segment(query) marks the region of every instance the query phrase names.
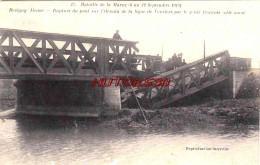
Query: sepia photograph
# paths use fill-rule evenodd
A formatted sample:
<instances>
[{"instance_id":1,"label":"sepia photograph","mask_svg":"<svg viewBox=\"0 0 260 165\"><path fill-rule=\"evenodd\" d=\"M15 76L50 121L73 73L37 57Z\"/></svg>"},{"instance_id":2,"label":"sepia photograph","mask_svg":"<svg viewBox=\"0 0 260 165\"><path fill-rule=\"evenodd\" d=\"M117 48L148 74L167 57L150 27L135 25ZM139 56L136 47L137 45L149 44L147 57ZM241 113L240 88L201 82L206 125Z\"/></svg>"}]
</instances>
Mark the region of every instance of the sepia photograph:
<instances>
[{"instance_id":1,"label":"sepia photograph","mask_svg":"<svg viewBox=\"0 0 260 165\"><path fill-rule=\"evenodd\" d=\"M259 1L0 1L0 165L11 165L147 165L259 165L260 58L260 46Z\"/></svg>"}]
</instances>

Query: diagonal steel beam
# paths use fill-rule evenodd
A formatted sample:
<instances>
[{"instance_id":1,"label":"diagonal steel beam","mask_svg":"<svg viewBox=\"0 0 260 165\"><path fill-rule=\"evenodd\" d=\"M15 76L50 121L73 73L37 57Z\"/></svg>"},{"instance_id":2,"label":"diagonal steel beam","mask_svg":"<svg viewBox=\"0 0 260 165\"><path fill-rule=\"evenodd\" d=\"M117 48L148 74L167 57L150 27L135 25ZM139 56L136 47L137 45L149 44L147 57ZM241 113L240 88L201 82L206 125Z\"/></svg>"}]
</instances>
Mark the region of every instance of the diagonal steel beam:
<instances>
[{"instance_id":1,"label":"diagonal steel beam","mask_svg":"<svg viewBox=\"0 0 260 165\"><path fill-rule=\"evenodd\" d=\"M113 52L113 53L117 54L117 51L115 47L113 47L115 46L110 44L109 46Z\"/></svg>"},{"instance_id":2,"label":"diagonal steel beam","mask_svg":"<svg viewBox=\"0 0 260 165\"><path fill-rule=\"evenodd\" d=\"M65 58L60 51L56 45L53 40L49 39L46 40L49 42L50 46L51 45L58 56L62 61L69 71L71 74L73 71L73 69L72 68Z\"/></svg>"},{"instance_id":3,"label":"diagonal steel beam","mask_svg":"<svg viewBox=\"0 0 260 165\"><path fill-rule=\"evenodd\" d=\"M139 49L135 46L137 45L132 45L132 48L137 52L139 52Z\"/></svg>"},{"instance_id":4,"label":"diagonal steel beam","mask_svg":"<svg viewBox=\"0 0 260 165\"><path fill-rule=\"evenodd\" d=\"M17 69L21 67L28 57L28 54L24 53L23 52L22 58L15 67ZM32 52L36 47L40 41L40 39L36 39L32 45L31 46L29 50Z\"/></svg>"},{"instance_id":5,"label":"diagonal steel beam","mask_svg":"<svg viewBox=\"0 0 260 165\"><path fill-rule=\"evenodd\" d=\"M181 89L179 85L179 84L181 77L181 73L177 79L175 79L174 75L172 75L172 79L174 83L174 86L172 90L175 90L177 87L180 92L181 90Z\"/></svg>"},{"instance_id":6,"label":"diagonal steel beam","mask_svg":"<svg viewBox=\"0 0 260 165\"><path fill-rule=\"evenodd\" d=\"M4 33L1 38L0 41L0 47L7 38L9 36L5 33Z\"/></svg>"},{"instance_id":7,"label":"diagonal steel beam","mask_svg":"<svg viewBox=\"0 0 260 165\"><path fill-rule=\"evenodd\" d=\"M21 52L16 52L14 55L14 57L18 57L19 56Z\"/></svg>"},{"instance_id":8,"label":"diagonal steel beam","mask_svg":"<svg viewBox=\"0 0 260 165\"><path fill-rule=\"evenodd\" d=\"M195 84L198 89L200 88L198 82L197 84L196 80L190 71L191 70L186 71L188 72L188 74L192 80Z\"/></svg>"},{"instance_id":9,"label":"diagonal steel beam","mask_svg":"<svg viewBox=\"0 0 260 165\"><path fill-rule=\"evenodd\" d=\"M94 44L89 48L88 53L92 53L97 46L97 45Z\"/></svg>"},{"instance_id":10,"label":"diagonal steel beam","mask_svg":"<svg viewBox=\"0 0 260 165\"><path fill-rule=\"evenodd\" d=\"M93 60L93 58L96 56L92 54L94 50L94 49L98 46L94 44L92 45L91 46L87 52L89 56L89 58L93 61L94 65L95 65L94 61ZM86 56L82 57L82 54L80 54L78 55L81 61L77 68L78 71L81 69L85 62L86 62L87 58ZM68 58L73 58L71 56Z\"/></svg>"},{"instance_id":11,"label":"diagonal steel beam","mask_svg":"<svg viewBox=\"0 0 260 165\"><path fill-rule=\"evenodd\" d=\"M52 61L49 65L47 69L48 70L52 69L55 65L56 63L56 62L60 59L55 56L57 55L52 56L54 57ZM67 41L64 45L60 51L61 54L64 52L69 45L70 43Z\"/></svg>"},{"instance_id":12,"label":"diagonal steel beam","mask_svg":"<svg viewBox=\"0 0 260 165\"><path fill-rule=\"evenodd\" d=\"M2 56L3 57L8 58L7 54L3 51L0 51L0 53Z\"/></svg>"},{"instance_id":13,"label":"diagonal steel beam","mask_svg":"<svg viewBox=\"0 0 260 165\"><path fill-rule=\"evenodd\" d=\"M29 56L40 71L40 72L44 73L44 70L34 57L32 53L30 51L26 46L24 42L23 43L22 39L18 36L19 35L14 32L11 33L17 41L23 48L25 51Z\"/></svg>"},{"instance_id":14,"label":"diagonal steel beam","mask_svg":"<svg viewBox=\"0 0 260 165\"><path fill-rule=\"evenodd\" d=\"M128 45L126 45L123 49L120 54L122 55L126 54L127 50L131 47Z\"/></svg>"},{"instance_id":15,"label":"diagonal steel beam","mask_svg":"<svg viewBox=\"0 0 260 165\"><path fill-rule=\"evenodd\" d=\"M12 73L12 71L9 67L4 61L1 57L0 60L0 62L5 69L8 73Z\"/></svg>"},{"instance_id":16,"label":"diagonal steel beam","mask_svg":"<svg viewBox=\"0 0 260 165\"><path fill-rule=\"evenodd\" d=\"M22 54L22 58L15 67L17 69L19 69L24 63L28 57L28 55L27 54L23 52Z\"/></svg>"},{"instance_id":17,"label":"diagonal steel beam","mask_svg":"<svg viewBox=\"0 0 260 165\"><path fill-rule=\"evenodd\" d=\"M95 72L99 74L100 72L98 68L96 66L92 59L90 58L89 53L93 53L91 52L89 52L87 51L81 42L76 42L77 45L80 49L84 55L83 61L83 65L87 59L94 68L95 68ZM78 65L77 70L81 69L82 65L82 64L80 65L79 63L79 67ZM93 49L94 48L92 48L93 50L92 51L96 48ZM82 62L81 60L80 64ZM94 47L93 44L92 46Z\"/></svg>"},{"instance_id":18,"label":"diagonal steel beam","mask_svg":"<svg viewBox=\"0 0 260 165\"><path fill-rule=\"evenodd\" d=\"M119 55L115 56L116 57L116 61L110 68L109 73L112 73L114 68L116 65L116 64L120 64L124 67L127 67L125 65L123 66L124 63L122 61L123 56L129 48L129 46L125 46ZM112 45L109 47L114 47Z\"/></svg>"}]
</instances>

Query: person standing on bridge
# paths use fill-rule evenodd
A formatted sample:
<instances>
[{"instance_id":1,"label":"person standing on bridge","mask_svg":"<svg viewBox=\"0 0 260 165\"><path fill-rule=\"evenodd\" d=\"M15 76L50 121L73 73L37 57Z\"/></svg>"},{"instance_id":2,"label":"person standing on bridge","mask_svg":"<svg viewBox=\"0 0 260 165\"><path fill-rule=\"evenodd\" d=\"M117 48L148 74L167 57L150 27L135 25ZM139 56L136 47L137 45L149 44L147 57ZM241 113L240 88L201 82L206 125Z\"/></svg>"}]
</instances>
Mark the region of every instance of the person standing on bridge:
<instances>
[{"instance_id":1,"label":"person standing on bridge","mask_svg":"<svg viewBox=\"0 0 260 165\"><path fill-rule=\"evenodd\" d=\"M122 40L122 39L119 33L119 30L116 30L116 32L113 36L113 39L118 40ZM119 46L116 46L116 50L119 55Z\"/></svg>"},{"instance_id":2,"label":"person standing on bridge","mask_svg":"<svg viewBox=\"0 0 260 165\"><path fill-rule=\"evenodd\" d=\"M175 52L174 55L172 57L172 63L173 67L172 65L173 69L176 69L177 68L178 58Z\"/></svg>"},{"instance_id":3,"label":"person standing on bridge","mask_svg":"<svg viewBox=\"0 0 260 165\"><path fill-rule=\"evenodd\" d=\"M119 33L119 30L116 30L116 32L113 36L113 39L118 40L122 40L122 39Z\"/></svg>"},{"instance_id":4,"label":"person standing on bridge","mask_svg":"<svg viewBox=\"0 0 260 165\"><path fill-rule=\"evenodd\" d=\"M186 64L185 59L183 59L181 66L188 64L187 63Z\"/></svg>"}]
</instances>

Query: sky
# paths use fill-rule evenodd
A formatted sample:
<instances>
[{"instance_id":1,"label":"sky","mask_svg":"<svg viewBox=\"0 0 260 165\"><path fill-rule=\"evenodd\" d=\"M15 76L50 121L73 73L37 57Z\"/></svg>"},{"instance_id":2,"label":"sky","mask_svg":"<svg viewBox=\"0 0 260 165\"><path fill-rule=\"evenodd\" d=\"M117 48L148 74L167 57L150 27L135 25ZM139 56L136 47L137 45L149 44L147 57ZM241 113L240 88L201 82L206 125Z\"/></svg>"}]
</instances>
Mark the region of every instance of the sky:
<instances>
[{"instance_id":1,"label":"sky","mask_svg":"<svg viewBox=\"0 0 260 165\"><path fill-rule=\"evenodd\" d=\"M37 13L25 13L9 12L10 8L15 9L25 9L29 10L32 8L50 10L50 11L64 9L90 10L100 9L100 7L84 7L80 6L80 2L76 2L76 7L71 7L71 2L34 2L30 1L26 2L19 2L0 2L0 28L6 28L28 30L46 32L58 33L111 38L116 30L120 30L121 37L126 40L138 41L137 46L140 50L139 54L151 55L162 54L163 48L163 59L166 60L171 57L174 53L183 53L183 57L188 63L199 59L203 57L203 42L205 39L206 45L206 56L224 50L228 50L231 56L251 58L253 67L259 67L260 55L260 26L258 18L260 18L260 13L259 9L260 5L259 1L225 2L226 1L200 2L189 1L181 2L176 1L172 2L150 2L153 4L170 4L174 3L181 4L182 8L134 8L145 10L174 10L183 12L186 11L218 11L222 12L227 11L240 11L246 14L241 15L207 14L134 14L127 13L123 14L86 13L82 14L74 13L55 13L51 12ZM104 7L102 9L114 10L129 9L132 8ZM142 5L142 3L151 3L147 1L145 2L119 2L128 5L131 3ZM95 2L99 4L102 2Z\"/></svg>"}]
</instances>

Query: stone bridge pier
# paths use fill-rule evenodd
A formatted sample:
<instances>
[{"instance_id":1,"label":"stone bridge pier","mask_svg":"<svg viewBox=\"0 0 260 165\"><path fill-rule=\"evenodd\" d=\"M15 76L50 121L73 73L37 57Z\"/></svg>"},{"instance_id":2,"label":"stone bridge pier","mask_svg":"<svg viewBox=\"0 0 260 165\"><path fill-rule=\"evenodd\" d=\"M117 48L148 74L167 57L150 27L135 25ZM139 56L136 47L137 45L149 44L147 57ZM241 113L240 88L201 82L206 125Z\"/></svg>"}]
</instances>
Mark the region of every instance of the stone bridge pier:
<instances>
[{"instance_id":1,"label":"stone bridge pier","mask_svg":"<svg viewBox=\"0 0 260 165\"><path fill-rule=\"evenodd\" d=\"M260 77L260 70L251 68L251 58L246 58L230 57L230 65L229 63L230 71L229 81L231 93L231 98L237 98L238 95L241 90L241 87L244 86L246 87L244 88L248 88L247 85L244 84L247 79L247 82L249 77L250 79L250 75L254 75L256 79L259 79Z\"/></svg>"},{"instance_id":2,"label":"stone bridge pier","mask_svg":"<svg viewBox=\"0 0 260 165\"><path fill-rule=\"evenodd\" d=\"M17 89L17 96L16 109L17 113L29 114L34 115L47 115L62 116L64 115L69 116L92 117L97 117L102 113L107 111L112 112L121 109L120 88L113 86L103 88L99 87L91 87L92 81L58 81L36 80L18 80L15 85Z\"/></svg>"},{"instance_id":3,"label":"stone bridge pier","mask_svg":"<svg viewBox=\"0 0 260 165\"><path fill-rule=\"evenodd\" d=\"M232 95L231 98L237 98L238 95L241 90L241 89L244 85L244 88L248 88L252 87L245 84L243 83L246 81L248 81L249 76L253 74L258 81L259 81L260 75L260 70L249 70L247 71L231 71L230 76L230 81L231 91ZM255 90L253 89L248 89L251 90Z\"/></svg>"}]
</instances>

